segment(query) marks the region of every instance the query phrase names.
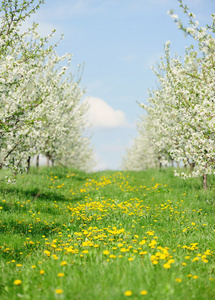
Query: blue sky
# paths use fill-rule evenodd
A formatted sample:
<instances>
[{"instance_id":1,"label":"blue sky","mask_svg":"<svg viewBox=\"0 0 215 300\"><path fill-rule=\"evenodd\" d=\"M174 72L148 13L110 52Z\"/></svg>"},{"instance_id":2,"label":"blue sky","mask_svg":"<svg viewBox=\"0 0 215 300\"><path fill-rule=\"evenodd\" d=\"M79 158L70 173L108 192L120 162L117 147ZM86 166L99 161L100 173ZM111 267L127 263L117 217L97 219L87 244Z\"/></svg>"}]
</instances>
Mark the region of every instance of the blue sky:
<instances>
[{"instance_id":1,"label":"blue sky","mask_svg":"<svg viewBox=\"0 0 215 300\"><path fill-rule=\"evenodd\" d=\"M150 66L155 66L163 54L163 46L166 41L170 39L172 55L176 52L183 56L185 47L192 43L191 38L185 38L182 32L177 29L176 25L166 12L172 8L186 23L186 19L181 11L177 0L53 0L46 0L40 9L31 19L40 24L40 33L47 34L55 27L56 31L56 40L62 32L64 36L57 49L59 56L68 52L74 54L72 67L75 73L78 64L85 64L82 82L82 86L87 90L83 100L89 102L90 106L88 117L92 124L90 132L98 163L96 169L119 169L121 162L121 158L125 153L125 148L131 145L133 139L137 134L135 123L143 112L136 102L147 102L147 90L156 87L156 79L151 70ZM186 2L202 26L210 22L210 14L215 12L215 2L211 0L187 0Z\"/></svg>"}]
</instances>

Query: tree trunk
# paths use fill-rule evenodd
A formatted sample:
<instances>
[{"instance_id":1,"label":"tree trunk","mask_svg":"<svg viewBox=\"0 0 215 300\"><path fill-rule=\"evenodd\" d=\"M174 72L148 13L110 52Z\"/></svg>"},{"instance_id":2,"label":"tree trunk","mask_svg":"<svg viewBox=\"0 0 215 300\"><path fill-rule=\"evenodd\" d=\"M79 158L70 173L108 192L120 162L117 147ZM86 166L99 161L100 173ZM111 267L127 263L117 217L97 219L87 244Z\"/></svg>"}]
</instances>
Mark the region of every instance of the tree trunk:
<instances>
[{"instance_id":1,"label":"tree trunk","mask_svg":"<svg viewBox=\"0 0 215 300\"><path fill-rule=\"evenodd\" d=\"M50 158L49 155L46 156L47 160L47 167L49 167L49 162Z\"/></svg>"},{"instance_id":2,"label":"tree trunk","mask_svg":"<svg viewBox=\"0 0 215 300\"><path fill-rule=\"evenodd\" d=\"M36 166L38 169L39 165L39 155L37 155L36 160Z\"/></svg>"},{"instance_id":3,"label":"tree trunk","mask_svg":"<svg viewBox=\"0 0 215 300\"><path fill-rule=\"evenodd\" d=\"M52 165L53 168L54 166L54 159L51 159Z\"/></svg>"},{"instance_id":4,"label":"tree trunk","mask_svg":"<svg viewBox=\"0 0 215 300\"><path fill-rule=\"evenodd\" d=\"M207 174L203 174L203 189L206 190L207 190Z\"/></svg>"},{"instance_id":5,"label":"tree trunk","mask_svg":"<svg viewBox=\"0 0 215 300\"><path fill-rule=\"evenodd\" d=\"M30 165L31 157L28 157L27 162L27 173L29 173L30 167Z\"/></svg>"},{"instance_id":6,"label":"tree trunk","mask_svg":"<svg viewBox=\"0 0 215 300\"><path fill-rule=\"evenodd\" d=\"M195 166L195 165L194 161L193 163L190 163L190 172L192 172Z\"/></svg>"},{"instance_id":7,"label":"tree trunk","mask_svg":"<svg viewBox=\"0 0 215 300\"><path fill-rule=\"evenodd\" d=\"M174 165L174 161L175 160L171 159L171 164L173 168Z\"/></svg>"}]
</instances>

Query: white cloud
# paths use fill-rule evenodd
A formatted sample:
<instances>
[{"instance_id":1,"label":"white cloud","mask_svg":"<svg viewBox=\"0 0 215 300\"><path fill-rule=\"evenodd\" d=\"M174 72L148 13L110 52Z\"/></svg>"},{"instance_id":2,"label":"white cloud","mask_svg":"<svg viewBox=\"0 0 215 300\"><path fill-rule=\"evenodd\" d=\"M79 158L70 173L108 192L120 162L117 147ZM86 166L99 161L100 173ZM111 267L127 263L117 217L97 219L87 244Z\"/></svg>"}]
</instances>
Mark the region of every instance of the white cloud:
<instances>
[{"instance_id":1,"label":"white cloud","mask_svg":"<svg viewBox=\"0 0 215 300\"><path fill-rule=\"evenodd\" d=\"M129 127L131 126L126 119L124 112L120 110L116 110L107 104L106 102L99 98L93 97L87 97L83 100L85 101L89 104L88 119L94 128L112 128L125 127Z\"/></svg>"}]
</instances>

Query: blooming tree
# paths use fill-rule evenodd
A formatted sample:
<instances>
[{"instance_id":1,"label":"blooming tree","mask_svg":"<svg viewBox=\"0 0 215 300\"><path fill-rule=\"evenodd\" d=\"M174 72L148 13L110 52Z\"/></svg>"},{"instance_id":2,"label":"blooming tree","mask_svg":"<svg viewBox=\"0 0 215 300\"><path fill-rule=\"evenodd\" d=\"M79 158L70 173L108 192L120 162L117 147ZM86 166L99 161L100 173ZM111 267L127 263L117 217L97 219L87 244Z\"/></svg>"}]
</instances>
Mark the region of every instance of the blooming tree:
<instances>
[{"instance_id":1,"label":"blooming tree","mask_svg":"<svg viewBox=\"0 0 215 300\"><path fill-rule=\"evenodd\" d=\"M49 42L53 35L54 31L49 36L41 37L37 32L37 25L34 25L24 33L20 31L20 26L25 19L38 9L40 5L43 1L38 1L38 4L34 6L34 0L21 2L16 0L12 1L2 1L0 9L3 14L2 20L0 26L0 116L0 147L1 153L0 168L6 168L10 169L15 173L25 170L27 161L36 154L52 151L52 155L56 152L59 158L60 147L65 139L65 134L76 128L74 141L84 129L80 120L82 115L81 111L77 109L82 92L78 86L79 82L75 82L71 79L65 79L67 70L70 64L71 59L71 55L67 54L61 57L58 56L54 48ZM83 144L86 144L84 138L79 138L79 145L83 139ZM64 153L72 150L68 149L61 153L61 159ZM60 139L63 135L64 132L64 139ZM67 118L64 116L67 112ZM58 148L53 149L54 146Z\"/></svg>"},{"instance_id":2,"label":"blooming tree","mask_svg":"<svg viewBox=\"0 0 215 300\"><path fill-rule=\"evenodd\" d=\"M154 127L152 128L150 121L148 117L142 117L141 121L139 122L138 123L138 136L134 139L133 144L130 148L127 149L126 154L123 158L122 168L125 170L129 170L138 171L144 170L148 168L153 168L158 167L159 161L159 154L157 153L156 148L151 138L151 131Z\"/></svg>"},{"instance_id":3,"label":"blooming tree","mask_svg":"<svg viewBox=\"0 0 215 300\"><path fill-rule=\"evenodd\" d=\"M207 174L215 174L215 117L214 113L215 109L215 88L214 84L215 72L215 40L212 35L215 31L215 15L212 13L212 24L205 27L199 27L199 23L195 19L194 14L189 12L188 7L179 0L180 5L189 18L190 27L185 27L177 16L173 11L169 12L176 22L179 28L196 40L195 44L187 48L183 59L177 56L173 57L170 56L170 41L165 44L165 55L157 69L153 69L159 81L159 88L149 92L148 103L140 105L148 112L148 117L152 122L149 135L155 146L161 158L164 163L169 157L179 163L190 164L192 167L190 172L184 172L180 173L175 170L175 174L184 178L199 176L203 176L203 186L207 189Z\"/></svg>"}]
</instances>

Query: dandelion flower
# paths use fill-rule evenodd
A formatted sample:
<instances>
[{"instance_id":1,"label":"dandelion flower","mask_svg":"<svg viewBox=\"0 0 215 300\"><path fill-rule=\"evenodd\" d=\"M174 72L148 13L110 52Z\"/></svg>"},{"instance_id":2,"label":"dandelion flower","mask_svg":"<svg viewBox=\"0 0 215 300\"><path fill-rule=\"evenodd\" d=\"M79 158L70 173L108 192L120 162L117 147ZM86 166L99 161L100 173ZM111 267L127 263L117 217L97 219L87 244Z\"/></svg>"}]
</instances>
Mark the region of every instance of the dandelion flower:
<instances>
[{"instance_id":1,"label":"dandelion flower","mask_svg":"<svg viewBox=\"0 0 215 300\"><path fill-rule=\"evenodd\" d=\"M58 294L62 294L63 292L63 290L61 289L55 289L55 293Z\"/></svg>"},{"instance_id":2,"label":"dandelion flower","mask_svg":"<svg viewBox=\"0 0 215 300\"><path fill-rule=\"evenodd\" d=\"M88 254L90 252L87 250L83 250L82 253L84 254Z\"/></svg>"},{"instance_id":3,"label":"dandelion flower","mask_svg":"<svg viewBox=\"0 0 215 300\"><path fill-rule=\"evenodd\" d=\"M143 290L141 291L140 292L141 295L146 295L147 293L147 291L145 290Z\"/></svg>"},{"instance_id":4,"label":"dandelion flower","mask_svg":"<svg viewBox=\"0 0 215 300\"><path fill-rule=\"evenodd\" d=\"M18 279L14 281L14 285L19 285L23 282L22 281Z\"/></svg>"},{"instance_id":5,"label":"dandelion flower","mask_svg":"<svg viewBox=\"0 0 215 300\"><path fill-rule=\"evenodd\" d=\"M132 291L128 290L129 291L125 291L124 294L126 296L131 296L132 295Z\"/></svg>"},{"instance_id":6,"label":"dandelion flower","mask_svg":"<svg viewBox=\"0 0 215 300\"><path fill-rule=\"evenodd\" d=\"M170 269L170 264L167 264L167 263L162 266L166 269Z\"/></svg>"}]
</instances>

